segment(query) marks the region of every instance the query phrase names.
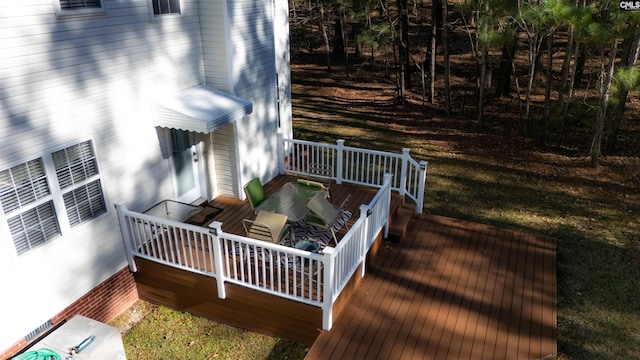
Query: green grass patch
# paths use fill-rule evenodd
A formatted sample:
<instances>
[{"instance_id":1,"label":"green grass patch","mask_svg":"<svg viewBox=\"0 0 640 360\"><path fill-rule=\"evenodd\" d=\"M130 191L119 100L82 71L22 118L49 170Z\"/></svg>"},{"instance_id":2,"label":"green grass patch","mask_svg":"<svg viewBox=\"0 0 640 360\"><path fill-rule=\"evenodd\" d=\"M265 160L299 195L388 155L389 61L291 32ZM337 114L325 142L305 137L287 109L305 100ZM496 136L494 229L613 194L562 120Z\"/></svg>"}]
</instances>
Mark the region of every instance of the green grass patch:
<instances>
[{"instance_id":1,"label":"green grass patch","mask_svg":"<svg viewBox=\"0 0 640 360\"><path fill-rule=\"evenodd\" d=\"M153 306L140 301L137 306L142 308L139 321L124 334L123 340L127 357L131 359L145 360L170 359L228 359L232 360L287 359L303 359L307 350L304 346L298 344L230 326L182 312L177 311L161 306ZM125 327L128 319L132 316L130 312L113 321L112 326Z\"/></svg>"}]
</instances>

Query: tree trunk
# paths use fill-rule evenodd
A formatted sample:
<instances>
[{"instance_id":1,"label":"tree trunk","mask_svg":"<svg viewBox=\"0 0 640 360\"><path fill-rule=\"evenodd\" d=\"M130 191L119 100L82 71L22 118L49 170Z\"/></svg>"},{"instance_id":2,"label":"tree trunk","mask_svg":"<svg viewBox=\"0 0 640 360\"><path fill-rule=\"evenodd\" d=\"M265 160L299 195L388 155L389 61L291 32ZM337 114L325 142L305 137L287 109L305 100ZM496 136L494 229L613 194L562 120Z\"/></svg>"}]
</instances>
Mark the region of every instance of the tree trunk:
<instances>
[{"instance_id":1,"label":"tree trunk","mask_svg":"<svg viewBox=\"0 0 640 360\"><path fill-rule=\"evenodd\" d=\"M560 118L560 124L558 130L557 144L559 145L562 140L566 119L566 111L568 107L569 99L569 95L571 92L569 80L569 75L571 67L571 61L574 51L575 28L572 24L569 29L568 39L561 71L560 88L558 95L559 108L561 109ZM568 98L565 100L565 95Z\"/></svg>"},{"instance_id":2,"label":"tree trunk","mask_svg":"<svg viewBox=\"0 0 640 360\"><path fill-rule=\"evenodd\" d=\"M615 150L617 143L617 139L621 122L625 112L627 99L629 91L625 86L616 94L617 101L613 126L612 131L607 140L607 152L610 153ZM625 46L621 61L620 66L630 68L635 67L640 50L640 31L636 31L634 35L628 37L622 42Z\"/></svg>"},{"instance_id":3,"label":"tree trunk","mask_svg":"<svg viewBox=\"0 0 640 360\"><path fill-rule=\"evenodd\" d=\"M546 70L547 74L547 78L545 90L544 113L545 125L549 123L550 118L551 100L551 92L553 76L553 34L549 34L547 37L547 55L548 53L547 62L547 68ZM544 130L546 133L546 125Z\"/></svg>"},{"instance_id":4,"label":"tree trunk","mask_svg":"<svg viewBox=\"0 0 640 360\"><path fill-rule=\"evenodd\" d=\"M515 34L513 41L511 39L503 44L500 67L499 70L499 76L496 91L496 95L500 97L506 96L510 95L512 67L513 60L515 56L516 47L515 38Z\"/></svg>"},{"instance_id":5,"label":"tree trunk","mask_svg":"<svg viewBox=\"0 0 640 360\"><path fill-rule=\"evenodd\" d=\"M403 89L411 89L410 65L408 35L408 23L407 0L397 0L397 3L400 20L399 53L400 57L401 71L403 78Z\"/></svg>"},{"instance_id":6,"label":"tree trunk","mask_svg":"<svg viewBox=\"0 0 640 360\"><path fill-rule=\"evenodd\" d=\"M340 23L341 27L341 31L343 43L344 55L345 68L345 72L347 79L349 76L349 60L348 43L348 39L346 29L346 24L347 20L346 13L346 7L343 0L340 4L340 11L339 18L341 19Z\"/></svg>"},{"instance_id":7,"label":"tree trunk","mask_svg":"<svg viewBox=\"0 0 640 360\"><path fill-rule=\"evenodd\" d=\"M328 35L326 27L326 19L325 15L324 2L320 0L319 4L320 8L319 10L320 14L320 21L319 23L323 38L325 47L326 61L327 69L330 73L331 69L331 49Z\"/></svg>"},{"instance_id":8,"label":"tree trunk","mask_svg":"<svg viewBox=\"0 0 640 360\"><path fill-rule=\"evenodd\" d=\"M488 59L488 44L483 44L482 46L480 64L479 63L480 69L479 68L480 73L478 83L477 115L478 129L481 130L484 128L484 98L486 78L486 71Z\"/></svg>"},{"instance_id":9,"label":"tree trunk","mask_svg":"<svg viewBox=\"0 0 640 360\"><path fill-rule=\"evenodd\" d=\"M612 47L610 52L608 70L605 77L603 85L603 90L601 96L601 102L592 143L590 152L591 162L591 166L595 168L599 166L599 159L601 155L601 149L608 104L611 91L611 86L615 68L615 62L618 43L617 37L613 42Z\"/></svg>"},{"instance_id":10,"label":"tree trunk","mask_svg":"<svg viewBox=\"0 0 640 360\"><path fill-rule=\"evenodd\" d=\"M439 12L437 9L436 4L441 2L441 0L433 0L432 7L432 18L430 50L430 103L433 104L435 103L435 90L436 72L435 70L436 66L437 44L438 27L436 25L438 16L435 15Z\"/></svg>"},{"instance_id":11,"label":"tree trunk","mask_svg":"<svg viewBox=\"0 0 640 360\"><path fill-rule=\"evenodd\" d=\"M486 78L486 70L488 59L488 38L482 41L478 38L478 42L481 47L481 53L479 61L478 95L477 102L477 124L478 130L483 130L484 126L484 98ZM488 34L489 26L488 19L485 18L482 24L483 34ZM484 5L486 14L485 16L489 18L490 10L489 2L487 0Z\"/></svg>"},{"instance_id":12,"label":"tree trunk","mask_svg":"<svg viewBox=\"0 0 640 360\"><path fill-rule=\"evenodd\" d=\"M538 33L528 33L529 53L529 77L526 90L525 91L525 109L521 131L523 136L528 136L528 125L530 121L531 94L536 74L536 66L538 54L540 51L540 47L544 39L540 39Z\"/></svg>"},{"instance_id":13,"label":"tree trunk","mask_svg":"<svg viewBox=\"0 0 640 360\"><path fill-rule=\"evenodd\" d=\"M342 18L341 14L343 13L340 9L337 17L336 15L335 24L333 44L333 57L339 59L343 59L345 55L344 36L343 31Z\"/></svg>"},{"instance_id":14,"label":"tree trunk","mask_svg":"<svg viewBox=\"0 0 640 360\"><path fill-rule=\"evenodd\" d=\"M447 0L443 0L442 3L442 42L443 56L444 74L443 74L445 85L444 83L445 105L445 115L450 117L451 113L451 106L450 83L450 64L449 60L448 37L448 24L447 19L448 11Z\"/></svg>"},{"instance_id":15,"label":"tree trunk","mask_svg":"<svg viewBox=\"0 0 640 360\"><path fill-rule=\"evenodd\" d=\"M581 47L577 55L576 63L574 73L574 79L572 83L572 89L579 88L582 81L582 77L584 73L584 68L586 60L586 51L585 47Z\"/></svg>"}]
</instances>

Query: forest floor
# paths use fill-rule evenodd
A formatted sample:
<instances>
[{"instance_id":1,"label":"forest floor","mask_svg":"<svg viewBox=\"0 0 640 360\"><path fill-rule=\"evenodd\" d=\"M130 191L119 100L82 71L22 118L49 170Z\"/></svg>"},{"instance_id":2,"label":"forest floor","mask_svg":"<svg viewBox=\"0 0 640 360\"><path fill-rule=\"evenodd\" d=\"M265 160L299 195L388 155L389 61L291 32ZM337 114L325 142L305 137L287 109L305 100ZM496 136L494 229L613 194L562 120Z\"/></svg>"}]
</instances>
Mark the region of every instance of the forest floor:
<instances>
[{"instance_id":1,"label":"forest floor","mask_svg":"<svg viewBox=\"0 0 640 360\"><path fill-rule=\"evenodd\" d=\"M408 147L416 160L429 160L425 201L426 212L509 228L513 228L554 237L557 245L558 315L558 345L560 358L640 358L640 299L637 294L640 283L640 233L638 229L640 207L640 100L632 95L616 152L602 157L599 168L591 168L588 155L595 112L588 109L568 122L562 144L546 139L531 139L520 136L519 123L521 108L516 94L508 98L488 98L484 130L479 131L475 117L475 103L472 85L457 73L452 83L453 115L445 118L441 102L434 105L423 102L420 94L408 91L406 104L397 102L395 82L384 77L381 69L351 67L348 78L344 66L334 66L330 73L325 66L312 62L323 55L292 59L292 93L294 138L333 143L338 139L344 139L347 145L398 152ZM439 91L435 99L440 102L443 96Z\"/></svg>"}]
</instances>

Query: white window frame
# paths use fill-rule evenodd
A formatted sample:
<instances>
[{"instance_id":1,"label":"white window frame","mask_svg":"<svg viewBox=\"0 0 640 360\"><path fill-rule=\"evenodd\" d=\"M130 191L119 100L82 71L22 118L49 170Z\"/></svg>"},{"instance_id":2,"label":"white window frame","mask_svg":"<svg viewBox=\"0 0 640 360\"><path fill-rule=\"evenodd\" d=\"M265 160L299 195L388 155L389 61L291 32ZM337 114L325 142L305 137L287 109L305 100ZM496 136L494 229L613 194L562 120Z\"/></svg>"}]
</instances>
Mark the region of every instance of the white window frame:
<instances>
[{"instance_id":1,"label":"white window frame","mask_svg":"<svg viewBox=\"0 0 640 360\"><path fill-rule=\"evenodd\" d=\"M62 147L57 150L49 152L49 158L51 162L51 168L53 172L52 177L54 177L56 182L56 189L60 194L56 197L61 201L61 205L65 212L66 224L73 228L80 226L88 221L95 219L108 212L108 208L104 192L104 188L102 179L102 175L99 164L95 143L94 139L87 139L82 141L76 142L70 145ZM93 159L95 162L95 166L96 174L76 182L63 189L56 172L55 165L53 158L53 154L67 149L76 146L86 143L86 142L90 142L93 153ZM72 225L70 219L66 205L64 200L64 196L76 190L84 188L97 181L100 186L100 192L102 197L102 201L104 205L104 212L91 218Z\"/></svg>"},{"instance_id":2,"label":"white window frame","mask_svg":"<svg viewBox=\"0 0 640 360\"><path fill-rule=\"evenodd\" d=\"M56 16L61 18L81 16L102 15L106 14L105 4L105 0L98 0L100 7L92 8L83 8L63 9L61 5L60 0L52 0L56 12Z\"/></svg>"},{"instance_id":3,"label":"white window frame","mask_svg":"<svg viewBox=\"0 0 640 360\"><path fill-rule=\"evenodd\" d=\"M180 8L180 12L161 14L155 14L153 6L154 2L159 1L157 0L147 0L150 17L151 19L156 21L166 19L177 18L181 17L185 10L185 1L181 0L176 0L179 4ZM169 1L167 0L159 0L161 1Z\"/></svg>"},{"instance_id":4,"label":"white window frame","mask_svg":"<svg viewBox=\"0 0 640 360\"><path fill-rule=\"evenodd\" d=\"M106 195L104 178L101 170L96 143L93 137L87 137L64 144L64 145L46 150L36 156L26 160L17 162L7 167L3 167L0 171L4 171L19 165L27 163L34 160L42 159L45 176L49 185L50 194L20 209L13 210L6 215L3 209L0 205L0 232L5 233L11 241L11 247L16 255L21 257L31 253L36 249L40 248L70 233L77 228L82 227L93 221L103 217L110 213L110 208L108 199ZM60 236L52 238L20 254L18 254L9 226L8 220L13 217L26 212L49 201L53 201L53 206L60 233ZM53 153L81 144L87 142L91 143L96 164L97 173L65 189L61 189L53 160ZM104 205L104 212L96 216L71 226L70 221L64 201L64 195L77 189L94 182L99 180L101 193Z\"/></svg>"},{"instance_id":5,"label":"white window frame","mask_svg":"<svg viewBox=\"0 0 640 360\"><path fill-rule=\"evenodd\" d=\"M60 221L60 215L56 208L54 191L49 174L47 170L46 159L46 153L33 158L13 164L12 165L2 169L0 171L5 171L24 164L37 160L41 161L44 174L49 190L49 194L33 202L12 210L5 214L4 208L0 205L0 218L2 221L2 227L7 235L7 238L11 239L11 246L16 254L20 256L27 254L33 250L42 246L62 236L63 233ZM15 242L11 233L9 223L9 219L26 213L40 206L52 202L55 215L55 219L57 223L58 235L46 240L42 243L33 246L22 254L18 254Z\"/></svg>"}]
</instances>

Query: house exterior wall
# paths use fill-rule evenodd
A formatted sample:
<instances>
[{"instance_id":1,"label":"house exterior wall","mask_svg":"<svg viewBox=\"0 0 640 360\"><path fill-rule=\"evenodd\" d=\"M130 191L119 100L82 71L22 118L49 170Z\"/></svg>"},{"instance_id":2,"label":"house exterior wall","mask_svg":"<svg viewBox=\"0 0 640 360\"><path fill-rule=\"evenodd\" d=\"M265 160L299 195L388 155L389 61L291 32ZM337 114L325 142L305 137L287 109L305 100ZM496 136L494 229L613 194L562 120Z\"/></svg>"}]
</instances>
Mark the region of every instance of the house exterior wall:
<instances>
[{"instance_id":1,"label":"house exterior wall","mask_svg":"<svg viewBox=\"0 0 640 360\"><path fill-rule=\"evenodd\" d=\"M228 4L231 33L231 39L233 63L232 76L234 80L234 92L239 97L249 99L253 102L253 114L237 122L237 137L248 141L238 141L238 153L240 182L244 184L254 177L259 177L265 182L276 176L278 172L277 151L277 137L259 136L265 133L276 134L278 129L276 94L276 67L275 62L273 4L269 1L238 0ZM253 37L246 34L260 34Z\"/></svg>"},{"instance_id":2,"label":"house exterior wall","mask_svg":"<svg viewBox=\"0 0 640 360\"><path fill-rule=\"evenodd\" d=\"M255 176L266 182L277 175L277 134L279 130L290 136L292 132L289 60L288 4L286 0L266 0L262 1L244 0L233 1L214 0L202 2L200 7L205 79L207 85L230 92L253 103L253 112L235 123L235 140L231 147L224 145L214 146L215 164L226 163L235 164L237 171L219 170L217 179L220 183L221 194L244 197L241 186ZM228 41L224 41L220 34L228 35ZM235 157L221 159L229 154Z\"/></svg>"},{"instance_id":3,"label":"house exterior wall","mask_svg":"<svg viewBox=\"0 0 640 360\"><path fill-rule=\"evenodd\" d=\"M232 66L231 47L228 41L230 34L227 0L207 0L200 3L200 14L202 26L202 41L204 64L205 62L204 71L206 84L213 87L229 93L233 93L233 81L230 70Z\"/></svg>"},{"instance_id":4,"label":"house exterior wall","mask_svg":"<svg viewBox=\"0 0 640 360\"><path fill-rule=\"evenodd\" d=\"M216 49L215 38L221 38L217 16L201 28L201 14L219 9L216 0L181 0L182 15L153 19L149 0L103 0L104 14L80 17L57 17L52 0L25 0L0 4L0 154L0 171L40 157L49 158L53 151L88 140L93 142L97 156L107 213L64 231L62 235L21 255L16 252L4 213L0 208L0 287L7 290L0 312L0 350L7 348L125 267L127 263L114 204L123 202L132 210L143 211L162 199L174 197L168 160L162 149L162 132L153 127L151 103L159 95L206 83L207 78L221 90L232 91L254 102L254 113L238 123L237 140L243 141L241 156L252 156L240 173L270 179L276 172L274 89L274 74L259 60L264 57L273 58L273 36L259 37L257 31L272 31L270 2L245 1L230 18L245 25L222 27L227 33L242 32L228 38L234 43L232 58L228 43ZM215 164L212 136L202 136L208 164ZM233 75L214 80L212 69L225 68L221 73ZM269 166L262 168L257 165L263 157L270 160ZM260 45L256 53L240 47ZM260 27L244 23L255 17ZM55 174L47 173L49 184L55 183ZM209 192L216 192L217 184L208 183ZM258 77L251 76L252 68L261 73ZM215 169L208 168L206 174L216 174ZM43 296L25 296L36 291ZM59 216L59 222L69 221ZM209 40L213 46L204 46Z\"/></svg>"},{"instance_id":5,"label":"house exterior wall","mask_svg":"<svg viewBox=\"0 0 640 360\"><path fill-rule=\"evenodd\" d=\"M286 138L293 138L291 95L290 55L289 9L287 0L274 0L274 33L276 64L276 69L278 80L278 88L280 131Z\"/></svg>"}]
</instances>

